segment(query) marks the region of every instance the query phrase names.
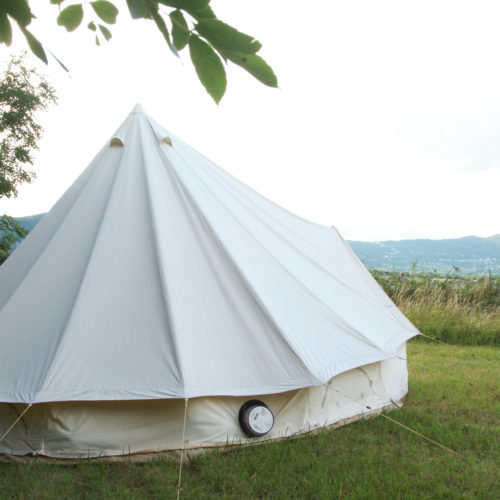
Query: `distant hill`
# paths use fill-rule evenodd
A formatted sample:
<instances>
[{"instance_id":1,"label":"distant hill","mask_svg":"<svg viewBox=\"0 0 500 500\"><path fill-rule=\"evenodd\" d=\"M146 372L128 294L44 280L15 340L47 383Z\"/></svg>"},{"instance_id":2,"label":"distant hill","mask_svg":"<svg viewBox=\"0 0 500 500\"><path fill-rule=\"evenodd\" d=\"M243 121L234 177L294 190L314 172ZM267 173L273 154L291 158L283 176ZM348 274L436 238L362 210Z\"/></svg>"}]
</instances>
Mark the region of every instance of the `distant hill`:
<instances>
[{"instance_id":1,"label":"distant hill","mask_svg":"<svg viewBox=\"0 0 500 500\"><path fill-rule=\"evenodd\" d=\"M487 238L472 236L454 239L444 239L438 240L422 239L374 242L348 241L349 244L364 264L370 269L375 269L405 271L412 269L413 263L417 262L417 270L430 271L436 270L441 273L451 273L455 271L454 265L461 274L467 274L484 273L490 270L495 274L500 275L500 233ZM16 219L31 231L45 214L38 214Z\"/></svg>"},{"instance_id":2,"label":"distant hill","mask_svg":"<svg viewBox=\"0 0 500 500\"><path fill-rule=\"evenodd\" d=\"M489 240L499 245L500 245L500 234L496 234L488 238L488 240Z\"/></svg>"},{"instance_id":3,"label":"distant hill","mask_svg":"<svg viewBox=\"0 0 500 500\"><path fill-rule=\"evenodd\" d=\"M500 274L500 235L495 235L487 238L472 236L454 239L431 240L427 239L404 240L398 241L369 242L349 241L350 245L358 256L368 268L374 268L386 270L408 270L412 268L413 263L417 262L417 270L431 271L435 270L442 273L449 273L455 271L454 265L462 274L486 273L489 269L495 274Z\"/></svg>"},{"instance_id":4,"label":"distant hill","mask_svg":"<svg viewBox=\"0 0 500 500\"><path fill-rule=\"evenodd\" d=\"M45 214L38 214L36 215L21 217L16 218L16 220L30 231L31 231Z\"/></svg>"}]
</instances>

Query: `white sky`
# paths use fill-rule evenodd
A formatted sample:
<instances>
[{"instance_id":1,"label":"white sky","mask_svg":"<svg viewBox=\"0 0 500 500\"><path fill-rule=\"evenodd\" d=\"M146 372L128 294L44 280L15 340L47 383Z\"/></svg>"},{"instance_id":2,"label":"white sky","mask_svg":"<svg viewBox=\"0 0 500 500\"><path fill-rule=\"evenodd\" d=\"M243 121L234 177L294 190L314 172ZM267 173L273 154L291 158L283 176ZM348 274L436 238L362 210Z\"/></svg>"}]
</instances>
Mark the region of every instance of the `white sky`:
<instances>
[{"instance_id":1,"label":"white sky","mask_svg":"<svg viewBox=\"0 0 500 500\"><path fill-rule=\"evenodd\" d=\"M56 25L57 8L39 0L31 2L38 19L32 23L32 31L72 70L69 78L53 60L47 67L34 61L59 91L60 104L39 118L46 130L35 165L38 177L34 184L21 188L17 200L0 199L0 212L18 216L48 211L99 150L138 101L160 123L241 180L288 209L304 217L326 225L335 225L347 239L369 240L458 237L473 234L485 237L500 232L500 5L499 1L383 1L211 0L218 17L255 37L264 44L260 54L271 64L278 75L280 90L267 89L235 65L228 68L228 90L220 105L216 106L196 78L187 49L181 52L182 61L173 57L151 22L130 20L124 0L116 0L121 12L111 41L96 48L90 31L83 27L70 35ZM18 32L12 48L0 47L0 60L24 47Z\"/></svg>"}]
</instances>

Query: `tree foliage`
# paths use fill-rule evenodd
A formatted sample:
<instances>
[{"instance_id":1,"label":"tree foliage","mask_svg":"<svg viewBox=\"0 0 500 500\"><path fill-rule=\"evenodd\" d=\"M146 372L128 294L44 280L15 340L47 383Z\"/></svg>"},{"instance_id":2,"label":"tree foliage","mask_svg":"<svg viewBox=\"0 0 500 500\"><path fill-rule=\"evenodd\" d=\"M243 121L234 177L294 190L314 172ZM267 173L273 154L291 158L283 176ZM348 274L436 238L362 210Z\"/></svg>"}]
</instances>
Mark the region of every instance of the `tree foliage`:
<instances>
[{"instance_id":1,"label":"tree foliage","mask_svg":"<svg viewBox=\"0 0 500 500\"><path fill-rule=\"evenodd\" d=\"M37 148L43 129L36 119L36 113L47 108L51 104L57 101L56 93L43 76L34 69L25 66L22 55L12 57L5 72L0 76L0 197L16 197L18 193L17 187L24 182L32 182L36 174L29 168L33 163L33 153ZM4 215L0 220L0 265L5 261L17 244L21 240L28 234L28 230L11 217Z\"/></svg>"},{"instance_id":2,"label":"tree foliage","mask_svg":"<svg viewBox=\"0 0 500 500\"><path fill-rule=\"evenodd\" d=\"M33 163L33 153L38 147L38 142L43 131L42 127L36 120L36 113L40 110L44 110L52 103L57 101L56 93L43 76L38 73L35 69L26 67L23 61L23 56L17 57L13 55L6 70L1 76L0 83L0 197L16 197L18 193L17 188L20 183L31 182L35 177L35 173L29 168Z\"/></svg>"},{"instance_id":3,"label":"tree foliage","mask_svg":"<svg viewBox=\"0 0 500 500\"><path fill-rule=\"evenodd\" d=\"M171 52L176 56L187 46L198 77L209 94L218 103L226 91L227 79L224 64L229 61L240 66L262 83L271 87L277 87L277 79L271 67L257 53L262 45L251 36L241 32L218 18L210 5L210 0L126 0L127 6L132 19L149 19L161 33ZM69 0L49 0L59 9L57 24L72 32L84 24L94 35L96 44L100 45L102 38L109 40L112 36L110 26L116 23L119 10L113 3L107 0L99 0L87 2L76 2ZM0 42L10 45L12 38L11 20L16 22L21 29L32 52L47 64L47 57L43 45L27 28L34 17L27 0L0 0ZM91 21L84 23L85 17Z\"/></svg>"},{"instance_id":4,"label":"tree foliage","mask_svg":"<svg viewBox=\"0 0 500 500\"><path fill-rule=\"evenodd\" d=\"M22 239L26 237L29 232L26 228L10 216L5 215L0 218L0 265L5 261L15 247Z\"/></svg>"}]
</instances>

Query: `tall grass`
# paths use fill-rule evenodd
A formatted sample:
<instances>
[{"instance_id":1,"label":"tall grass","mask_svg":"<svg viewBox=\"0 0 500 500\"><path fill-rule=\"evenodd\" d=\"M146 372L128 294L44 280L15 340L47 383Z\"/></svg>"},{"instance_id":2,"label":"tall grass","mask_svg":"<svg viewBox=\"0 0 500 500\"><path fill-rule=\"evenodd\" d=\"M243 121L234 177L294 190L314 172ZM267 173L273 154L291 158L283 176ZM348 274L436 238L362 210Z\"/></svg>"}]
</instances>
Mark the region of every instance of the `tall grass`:
<instances>
[{"instance_id":1,"label":"tall grass","mask_svg":"<svg viewBox=\"0 0 500 500\"><path fill-rule=\"evenodd\" d=\"M486 277L460 277L418 273L414 270L410 273L404 273L373 271L373 275L395 303L422 333L451 344L500 346L500 278Z\"/></svg>"}]
</instances>

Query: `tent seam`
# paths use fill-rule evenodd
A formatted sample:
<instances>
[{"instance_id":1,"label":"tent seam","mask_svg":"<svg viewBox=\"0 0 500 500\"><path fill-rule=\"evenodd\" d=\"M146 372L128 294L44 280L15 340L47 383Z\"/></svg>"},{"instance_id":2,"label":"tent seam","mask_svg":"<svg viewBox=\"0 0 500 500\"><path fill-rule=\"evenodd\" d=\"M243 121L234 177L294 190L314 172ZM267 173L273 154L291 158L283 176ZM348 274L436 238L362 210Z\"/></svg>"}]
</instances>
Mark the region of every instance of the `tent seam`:
<instances>
[{"instance_id":1,"label":"tent seam","mask_svg":"<svg viewBox=\"0 0 500 500\"><path fill-rule=\"evenodd\" d=\"M210 233L221 249L232 264L239 277L247 287L251 290L255 303L257 303L260 308L270 319L277 330L281 335L285 342L294 354L297 359L313 379L317 378L307 364L306 364L297 351L290 343L287 337L282 335L284 328L280 326L276 319L265 305L261 301L252 285L249 282L247 278L235 262L233 257L229 252L221 241L218 235L212 230L210 225L200 209L197 203L187 189L170 161L164 157L164 160L168 161L169 170L173 172L178 184L187 198L188 198L196 209L196 213L210 231Z\"/></svg>"},{"instance_id":2,"label":"tent seam","mask_svg":"<svg viewBox=\"0 0 500 500\"><path fill-rule=\"evenodd\" d=\"M97 227L95 238L89 251L88 258L75 297L61 333L58 338L58 344L50 362L39 384L37 389L34 393L36 400L36 395L44 384L56 358L61 349L61 344L74 311L75 306L79 298L82 286L87 274L87 271L98 239L99 239L102 227L103 220L105 219L107 210L113 193L116 187L116 183L115 182L120 170L121 161L123 156L123 150L119 147L120 157L117 163L116 170L111 183L111 188L108 194L107 200Z\"/></svg>"},{"instance_id":3,"label":"tent seam","mask_svg":"<svg viewBox=\"0 0 500 500\"><path fill-rule=\"evenodd\" d=\"M211 173L215 176L218 183L230 196L244 198L244 205L261 223L272 230L272 228L266 221L264 217L256 214L255 207L260 212L265 211L249 197L237 185L241 185L273 206L286 214L293 215L305 223L314 225L322 229L328 230L332 229L336 232L344 246L347 246L351 253L353 253L351 249L334 226L330 227L324 226L302 218L294 214L257 192L251 187L236 179L235 185L231 184L232 177L223 169L194 149L186 146L191 151L207 162L212 169ZM333 274L323 266L309 257L309 256L293 245L285 238L279 234L275 235L283 242L288 245L298 254L304 258L312 265L325 273L342 286L353 293L358 294L382 312L400 323L402 318L395 316L392 311L388 310L388 305L394 305L389 297L390 303L381 307L377 302L375 297L365 291L354 288ZM278 224L302 239L304 239L301 234L288 227L271 214L269 216ZM358 265L362 264L362 272L364 269L364 277L368 274L373 285L374 279L359 260L356 255ZM382 288L380 290L382 298L386 300L386 295ZM181 150L180 155L184 156Z\"/></svg>"},{"instance_id":4,"label":"tent seam","mask_svg":"<svg viewBox=\"0 0 500 500\"><path fill-rule=\"evenodd\" d=\"M146 158L144 154L144 148L141 146L141 151L143 156L144 164L143 172L148 190L148 207L150 215L150 223L153 234L155 256L160 278L163 301L166 311L167 322L176 356L178 373L184 397L186 391L184 374L182 364L182 359L172 319L172 310L166 284L167 283L164 271L164 267L160 259L160 252L158 244L158 232L154 217L154 212L150 194L151 188L151 179L148 173ZM149 127L152 127L147 119ZM152 130L155 136L156 138L156 133ZM147 115L143 115L147 118ZM161 162L161 154L160 157Z\"/></svg>"},{"instance_id":5,"label":"tent seam","mask_svg":"<svg viewBox=\"0 0 500 500\"><path fill-rule=\"evenodd\" d=\"M320 271L324 273L337 283L352 293L358 295L382 313L400 322L400 318L397 317L388 309L386 304L380 305L372 295L362 290L356 289L337 277L325 267L315 261L297 247L293 245L279 233L275 233L276 237L287 245L297 254ZM247 210L262 224L272 231L272 226L268 224L264 217L257 214L256 209L260 212L265 211L241 190L231 184L224 174L226 172L219 172L221 168L207 160L211 166L216 167L214 174L218 183L226 192L229 196L239 199ZM263 246L251 232L245 228L245 229L262 248L271 255L274 260L300 285L305 288L303 284L264 246ZM276 223L304 239L301 235L281 223L278 218L269 215ZM386 300L385 293L380 286L378 292L383 292L381 299ZM318 296L307 289L308 293L324 303ZM341 239L341 243L347 245L337 230L333 228ZM236 221L243 227L245 227L236 216L232 214ZM203 180L200 180L207 188L211 193L212 191ZM226 207L225 203L219 200L222 205ZM375 280L370 274L370 281ZM330 228L322 227L324 229L330 231ZM328 305L325 304L328 309L331 310ZM241 182L236 179L236 183ZM261 196L258 192L256 196Z\"/></svg>"},{"instance_id":6,"label":"tent seam","mask_svg":"<svg viewBox=\"0 0 500 500\"><path fill-rule=\"evenodd\" d=\"M237 223L256 243L259 247L263 249L266 254L270 256L273 261L277 263L280 268L311 297L319 302L328 312L334 316L340 325L353 335L354 335L374 348L385 353L384 349L374 343L360 332L354 327L345 321L316 295L303 284L258 240L252 232L248 230L232 212L228 208L225 203L218 198L214 196L214 198L231 216ZM193 172L191 176L195 181L202 185L204 189L211 192L208 185L198 176ZM219 238L217 238L224 249L225 253L229 255L229 252ZM239 274L244 274L238 266ZM248 280L245 275L245 282L249 284ZM264 310L269 314L267 306ZM255 291L251 285L250 286L256 296ZM186 164L187 162L183 157L182 159ZM198 207L198 210L201 214L201 210ZM231 259L234 263L234 260L231 255ZM192 197L190 197L197 206ZM290 344L287 338L287 343ZM295 348L291 348L295 351Z\"/></svg>"},{"instance_id":7,"label":"tent seam","mask_svg":"<svg viewBox=\"0 0 500 500\"><path fill-rule=\"evenodd\" d=\"M44 246L42 251L38 255L31 265L22 279L21 279L16 287L9 296L2 306L0 306L0 311L4 309L5 307L10 301L17 291L26 280L39 260L40 260L47 250L48 247L54 238L58 231L65 221L67 217L79 200L85 190L87 183L86 183L69 210L54 230L51 236L48 240ZM101 157L99 156L104 153L104 147L100 153L95 159L96 164L94 170L91 174L87 182L96 174L97 168L97 159ZM43 227L38 225L32 230L35 231L39 227ZM43 223L42 219L39 224ZM29 233L27 237L29 237Z\"/></svg>"}]
</instances>

